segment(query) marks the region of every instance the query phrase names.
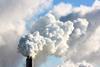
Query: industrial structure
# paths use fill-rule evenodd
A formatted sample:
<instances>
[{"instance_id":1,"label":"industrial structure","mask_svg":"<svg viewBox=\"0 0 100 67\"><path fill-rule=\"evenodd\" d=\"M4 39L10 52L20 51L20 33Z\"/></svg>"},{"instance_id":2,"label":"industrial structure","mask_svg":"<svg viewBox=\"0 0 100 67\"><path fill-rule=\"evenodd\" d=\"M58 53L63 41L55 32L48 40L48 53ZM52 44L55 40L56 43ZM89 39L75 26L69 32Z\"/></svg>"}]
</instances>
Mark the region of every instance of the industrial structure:
<instances>
[{"instance_id":1,"label":"industrial structure","mask_svg":"<svg viewBox=\"0 0 100 67\"><path fill-rule=\"evenodd\" d=\"M32 57L28 56L27 56L26 63L26 67L32 67Z\"/></svg>"}]
</instances>

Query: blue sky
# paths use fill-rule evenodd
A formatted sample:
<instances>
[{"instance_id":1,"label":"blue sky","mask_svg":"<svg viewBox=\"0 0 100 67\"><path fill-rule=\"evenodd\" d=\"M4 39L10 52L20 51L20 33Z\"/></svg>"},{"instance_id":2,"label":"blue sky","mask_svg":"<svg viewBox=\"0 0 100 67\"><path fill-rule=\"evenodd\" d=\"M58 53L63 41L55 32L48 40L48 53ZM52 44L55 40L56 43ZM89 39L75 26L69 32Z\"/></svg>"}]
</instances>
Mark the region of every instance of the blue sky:
<instances>
[{"instance_id":1,"label":"blue sky","mask_svg":"<svg viewBox=\"0 0 100 67\"><path fill-rule=\"evenodd\" d=\"M55 5L60 3L61 2L69 3L73 5L74 6L79 6L83 4L84 5L91 6L94 1L95 0L53 0L54 4Z\"/></svg>"},{"instance_id":2,"label":"blue sky","mask_svg":"<svg viewBox=\"0 0 100 67\"><path fill-rule=\"evenodd\" d=\"M58 64L62 62L63 60L61 58L53 56L49 56L47 59L47 62L46 62L40 66L43 67L56 67L57 65Z\"/></svg>"},{"instance_id":3,"label":"blue sky","mask_svg":"<svg viewBox=\"0 0 100 67\"><path fill-rule=\"evenodd\" d=\"M82 5L91 6L93 4L94 0L53 0L53 6L57 5L62 2L63 2L67 4L68 3L72 4L72 6L78 6ZM47 62L45 62L45 63L40 66L42 67L54 67L58 64L61 63L61 58L60 58L53 56L49 56L47 60ZM51 8L46 11L41 12L38 16L38 17L42 15L42 16L46 14Z\"/></svg>"}]
</instances>

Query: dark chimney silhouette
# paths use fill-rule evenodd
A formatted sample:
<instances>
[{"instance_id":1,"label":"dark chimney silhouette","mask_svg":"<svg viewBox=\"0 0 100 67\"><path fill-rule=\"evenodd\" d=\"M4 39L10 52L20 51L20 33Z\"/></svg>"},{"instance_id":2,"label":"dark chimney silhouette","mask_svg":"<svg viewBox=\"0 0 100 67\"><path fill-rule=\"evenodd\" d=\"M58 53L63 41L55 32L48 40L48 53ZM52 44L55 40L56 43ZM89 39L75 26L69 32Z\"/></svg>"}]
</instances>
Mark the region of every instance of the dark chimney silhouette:
<instances>
[{"instance_id":1,"label":"dark chimney silhouette","mask_svg":"<svg viewBox=\"0 0 100 67\"><path fill-rule=\"evenodd\" d=\"M28 56L27 56L26 63L26 67L32 67L32 57Z\"/></svg>"}]
</instances>

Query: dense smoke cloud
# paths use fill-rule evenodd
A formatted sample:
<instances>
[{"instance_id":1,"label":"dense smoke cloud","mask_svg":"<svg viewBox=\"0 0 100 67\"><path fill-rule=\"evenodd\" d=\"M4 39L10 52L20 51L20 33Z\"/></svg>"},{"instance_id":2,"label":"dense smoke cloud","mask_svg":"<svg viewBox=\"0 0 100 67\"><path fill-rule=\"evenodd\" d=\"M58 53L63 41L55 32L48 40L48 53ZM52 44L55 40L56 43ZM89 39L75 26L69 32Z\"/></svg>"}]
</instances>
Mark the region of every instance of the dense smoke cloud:
<instances>
[{"instance_id":1,"label":"dense smoke cloud","mask_svg":"<svg viewBox=\"0 0 100 67\"><path fill-rule=\"evenodd\" d=\"M21 38L18 46L19 51L25 56L32 56L36 63L35 64L35 67L39 67L37 66L40 65L41 61L43 64L44 60L43 58L47 58L45 57L46 56L42 57L42 59L38 61L37 58L38 54L41 57L43 51L43 55L53 55L61 57L65 57L68 50L69 48L70 50L70 45L68 43L69 40L72 39L72 41L80 38L83 36L85 36L88 26L89 22L86 19L82 18L77 18L76 20L70 21L71 20L64 22L60 21L59 19L57 20L54 15L53 15L49 13L50 14L48 14L45 16L40 18L37 22L33 24L33 27L30 33L26 35ZM36 65L37 64L38 62L38 65Z\"/></svg>"},{"instance_id":2,"label":"dense smoke cloud","mask_svg":"<svg viewBox=\"0 0 100 67\"><path fill-rule=\"evenodd\" d=\"M38 53L38 50L41 51L44 49L42 48L47 48L45 49L50 52L47 53L54 54L52 53L59 55L63 55L64 52L67 51L68 46L67 45L67 41L69 37L69 36L72 32L74 28L73 25L74 24L70 21L64 23L59 21L59 20L57 21L53 15L49 14L48 15L42 18L35 23L32 30L32 33L23 37L20 41L19 44L19 50L22 51L20 52L26 56L27 56L29 55L23 53L26 53L30 52L33 53L35 52ZM23 49L26 49L26 51L24 52L23 51ZM31 54L34 55L36 54ZM30 47L27 47L28 46Z\"/></svg>"},{"instance_id":3,"label":"dense smoke cloud","mask_svg":"<svg viewBox=\"0 0 100 67\"><path fill-rule=\"evenodd\" d=\"M97 55L100 55L98 53L100 53L100 52L98 52L100 50L100 46L99 45L100 37L98 36L99 32L98 32L100 28L99 27L100 26L100 23L99 23L99 17L100 17L99 13L100 14L99 2L100 3L100 1L96 0L92 6L92 7L88 7L88 6L81 5L80 7L73 7L70 4L69 7L66 4L62 3L60 5L54 7L54 9L52 11L50 11L50 13L47 14L46 16L42 17L38 21L33 24L33 27L30 33L24 36L24 38L22 37L22 39L21 39L22 40L22 39L26 39L26 40L18 45L21 45L21 47L19 46L20 49L21 49L20 51L23 54L23 53L26 53L26 55L25 56L32 54L31 56L33 56L34 58L35 67L38 67L40 64L46 61L46 58L48 55L55 55L56 56L62 57L64 59L64 64L61 64L62 67L63 67L63 65L73 65L74 67L81 67L84 66L84 67L88 67L88 65L90 65L90 67L93 67L93 66L99 66L99 61L96 62L96 60L94 60L95 58L93 60L92 59L89 59L89 57L94 58L90 56L94 56L97 57ZM31 49L30 48L28 48L29 50L27 50L25 49L25 52L22 51L23 48L23 46L27 47L27 45L32 48ZM90 62L91 64L84 62L81 63L81 61L85 60L86 61ZM66 11L64 13L61 13L60 8ZM30 37L27 39L27 36L29 36L29 34L31 34L33 38L33 39ZM63 22L61 18L63 16L64 18L63 19L64 21ZM33 49L33 48L35 49L36 48L36 50L33 50L31 51L31 49ZM67 60L70 59L72 62L70 62ZM26 53L27 51L29 51L29 53ZM33 56L33 53L36 53L34 54L35 56ZM34 39L36 39L37 41L35 42L35 40ZM67 9L71 11L67 11ZM36 35L37 32L38 36ZM39 39L36 39L36 38L39 38ZM28 40L28 43L27 43L27 40ZM23 44L23 43L26 43L26 44ZM66 64L66 62L69 62ZM36 38L34 38L35 36ZM32 39L30 40L30 38ZM40 42L40 44L38 44ZM39 42L36 42L39 41ZM92 54L95 54L95 55Z\"/></svg>"}]
</instances>

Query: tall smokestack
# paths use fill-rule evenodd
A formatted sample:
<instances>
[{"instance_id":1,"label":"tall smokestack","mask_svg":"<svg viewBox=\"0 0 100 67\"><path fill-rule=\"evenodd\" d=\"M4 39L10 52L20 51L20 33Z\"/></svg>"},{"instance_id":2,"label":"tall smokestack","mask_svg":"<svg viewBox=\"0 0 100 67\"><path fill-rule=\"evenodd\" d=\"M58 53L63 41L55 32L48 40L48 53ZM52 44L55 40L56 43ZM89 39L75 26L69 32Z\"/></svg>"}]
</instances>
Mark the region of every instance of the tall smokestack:
<instances>
[{"instance_id":1,"label":"tall smokestack","mask_svg":"<svg viewBox=\"0 0 100 67\"><path fill-rule=\"evenodd\" d=\"M32 67L32 57L28 56L27 56L26 63L26 67Z\"/></svg>"}]
</instances>

